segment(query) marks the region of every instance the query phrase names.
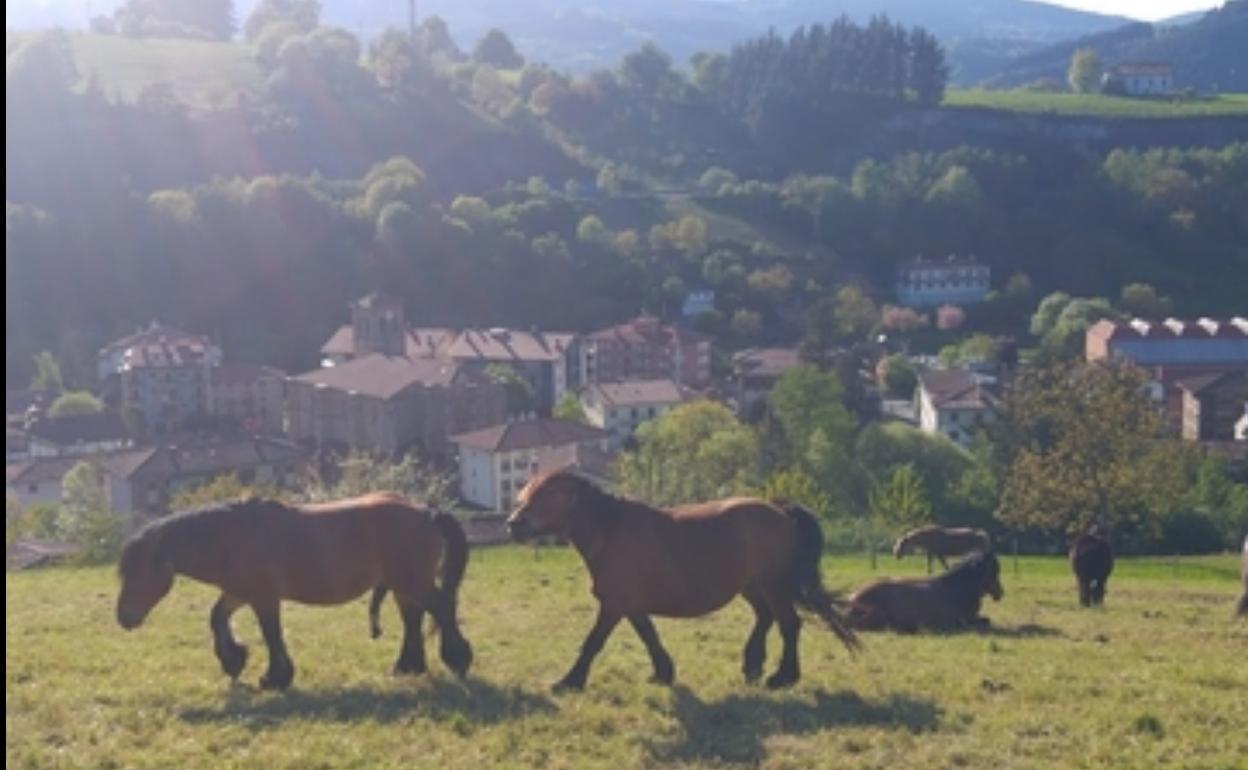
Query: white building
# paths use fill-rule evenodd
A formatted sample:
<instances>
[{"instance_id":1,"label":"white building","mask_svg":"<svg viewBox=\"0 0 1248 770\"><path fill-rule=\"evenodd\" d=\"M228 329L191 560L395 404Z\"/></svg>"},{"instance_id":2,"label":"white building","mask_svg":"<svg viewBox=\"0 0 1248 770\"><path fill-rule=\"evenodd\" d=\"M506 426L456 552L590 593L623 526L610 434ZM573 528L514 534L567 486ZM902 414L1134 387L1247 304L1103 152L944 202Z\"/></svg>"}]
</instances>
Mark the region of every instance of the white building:
<instances>
[{"instance_id":1,"label":"white building","mask_svg":"<svg viewBox=\"0 0 1248 770\"><path fill-rule=\"evenodd\" d=\"M608 434L602 429L576 422L552 419L543 419L502 424L450 437L450 441L458 447L461 496L469 503L500 513L511 510L517 492L538 472L574 462L582 453L603 455L607 452Z\"/></svg>"},{"instance_id":2,"label":"white building","mask_svg":"<svg viewBox=\"0 0 1248 770\"><path fill-rule=\"evenodd\" d=\"M936 307L947 304L964 305L983 301L990 289L990 267L979 263L974 257L962 258L951 256L944 260L931 260L921 257L917 257L904 263L898 268L895 290L899 303L911 307Z\"/></svg>"},{"instance_id":3,"label":"white building","mask_svg":"<svg viewBox=\"0 0 1248 770\"><path fill-rule=\"evenodd\" d=\"M917 419L920 429L926 433L944 435L961 446L968 447L977 431L988 424L994 417L995 400L983 379L965 370L927 371L920 375L918 388L915 394Z\"/></svg>"},{"instance_id":4,"label":"white building","mask_svg":"<svg viewBox=\"0 0 1248 770\"><path fill-rule=\"evenodd\" d=\"M1174 81L1171 65L1164 63L1137 63L1119 65L1111 68L1104 76L1103 86L1106 90L1113 91L1117 90L1128 95L1135 96L1166 95L1174 92Z\"/></svg>"},{"instance_id":5,"label":"white building","mask_svg":"<svg viewBox=\"0 0 1248 770\"><path fill-rule=\"evenodd\" d=\"M634 434L639 425L648 420L657 418L686 399L680 387L671 379L660 379L588 384L581 392L580 400L590 423L610 433L609 445L612 450L616 449Z\"/></svg>"}]
</instances>

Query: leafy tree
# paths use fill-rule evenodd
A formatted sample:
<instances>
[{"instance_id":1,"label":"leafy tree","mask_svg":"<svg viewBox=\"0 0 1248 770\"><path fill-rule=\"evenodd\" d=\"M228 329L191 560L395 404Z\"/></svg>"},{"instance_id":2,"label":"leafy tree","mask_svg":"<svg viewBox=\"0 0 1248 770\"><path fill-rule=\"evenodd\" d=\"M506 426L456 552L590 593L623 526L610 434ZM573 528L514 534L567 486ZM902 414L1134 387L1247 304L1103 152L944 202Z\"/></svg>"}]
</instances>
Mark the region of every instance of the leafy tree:
<instances>
[{"instance_id":1,"label":"leafy tree","mask_svg":"<svg viewBox=\"0 0 1248 770\"><path fill-rule=\"evenodd\" d=\"M894 469L886 482L875 485L870 496L870 508L871 516L877 527L889 530L906 530L928 523L932 520L932 511L917 473L913 465L905 464Z\"/></svg>"},{"instance_id":2,"label":"leafy tree","mask_svg":"<svg viewBox=\"0 0 1248 770\"><path fill-rule=\"evenodd\" d=\"M881 327L888 332L902 335L906 335L928 327L930 323L929 317L908 307L885 305L881 312Z\"/></svg>"},{"instance_id":3,"label":"leafy tree","mask_svg":"<svg viewBox=\"0 0 1248 770\"><path fill-rule=\"evenodd\" d=\"M59 393L65 391L60 367L54 356L49 351L42 351L34 357L36 372L30 384L31 389Z\"/></svg>"},{"instance_id":4,"label":"leafy tree","mask_svg":"<svg viewBox=\"0 0 1248 770\"><path fill-rule=\"evenodd\" d=\"M86 391L68 391L63 393L53 401L48 410L48 416L57 417L83 414L98 413L103 411L104 405L98 398Z\"/></svg>"},{"instance_id":5,"label":"leafy tree","mask_svg":"<svg viewBox=\"0 0 1248 770\"><path fill-rule=\"evenodd\" d=\"M758 448L756 436L723 405L708 401L698 401L678 406L656 419L642 423L637 432L638 449L624 452L618 460L619 486L624 492L661 504L674 504L716 498L748 489L753 485Z\"/></svg>"},{"instance_id":6,"label":"leafy tree","mask_svg":"<svg viewBox=\"0 0 1248 770\"><path fill-rule=\"evenodd\" d=\"M760 493L761 498L778 503L790 503L800 505L823 518L829 517L836 510L833 498L825 492L815 480L803 470L795 468L781 471L773 474L767 478Z\"/></svg>"},{"instance_id":7,"label":"leafy tree","mask_svg":"<svg viewBox=\"0 0 1248 770\"><path fill-rule=\"evenodd\" d=\"M882 359L877 369L877 375L889 394L898 397L908 398L912 396L918 380L916 371L910 361L905 355L898 353L886 357Z\"/></svg>"},{"instance_id":8,"label":"leafy tree","mask_svg":"<svg viewBox=\"0 0 1248 770\"><path fill-rule=\"evenodd\" d=\"M81 556L87 561L99 561L115 557L130 526L128 516L111 510L100 470L90 461L81 461L73 466L65 475L62 482L62 504L57 521L58 535L82 548Z\"/></svg>"},{"instance_id":9,"label":"leafy tree","mask_svg":"<svg viewBox=\"0 0 1248 770\"><path fill-rule=\"evenodd\" d=\"M504 387L506 397L508 412L514 415L524 414L532 412L536 406L536 395L532 384L518 373L512 366L502 363L491 363L486 368L486 376Z\"/></svg>"},{"instance_id":10,"label":"leafy tree","mask_svg":"<svg viewBox=\"0 0 1248 770\"><path fill-rule=\"evenodd\" d=\"M1073 53L1067 75L1067 79L1072 91L1079 93L1092 93L1098 91L1102 73L1102 67L1099 55L1093 48L1085 47L1077 50Z\"/></svg>"},{"instance_id":11,"label":"leafy tree","mask_svg":"<svg viewBox=\"0 0 1248 770\"><path fill-rule=\"evenodd\" d=\"M639 49L626 55L623 59L620 66L621 81L627 86L653 96L672 76L670 57L652 42L647 42Z\"/></svg>"},{"instance_id":12,"label":"leafy tree","mask_svg":"<svg viewBox=\"0 0 1248 770\"><path fill-rule=\"evenodd\" d=\"M740 341L749 342L757 338L762 328L762 315L756 312L742 308L734 311L731 318L730 324L733 335Z\"/></svg>"},{"instance_id":13,"label":"leafy tree","mask_svg":"<svg viewBox=\"0 0 1248 770\"><path fill-rule=\"evenodd\" d=\"M991 365L997 363L1001 354L1001 349L999 341L990 335L976 333L956 344L946 346L940 350L939 357L942 363L948 368L956 368L970 364L986 364Z\"/></svg>"},{"instance_id":14,"label":"leafy tree","mask_svg":"<svg viewBox=\"0 0 1248 770\"><path fill-rule=\"evenodd\" d=\"M799 346L799 352L804 360L825 367L832 365L832 348L838 344L855 342L865 338L880 320L880 314L875 304L858 286L850 284L843 287L832 297L823 297L808 310L806 320L806 332Z\"/></svg>"},{"instance_id":15,"label":"leafy tree","mask_svg":"<svg viewBox=\"0 0 1248 770\"><path fill-rule=\"evenodd\" d=\"M919 27L911 29L909 40L909 86L914 92L919 103L925 105L938 105L943 99L949 71L944 58L944 52L934 35Z\"/></svg>"},{"instance_id":16,"label":"leafy tree","mask_svg":"<svg viewBox=\"0 0 1248 770\"><path fill-rule=\"evenodd\" d=\"M770 410L778 422L786 439L789 462L808 462L813 434L822 430L823 440L829 444L821 461L827 471L835 460L831 456L851 443L855 427L854 420L843 405L844 389L842 382L834 373L825 373L807 364L789 370L779 380L769 396Z\"/></svg>"},{"instance_id":17,"label":"leafy tree","mask_svg":"<svg viewBox=\"0 0 1248 770\"><path fill-rule=\"evenodd\" d=\"M937 309L936 316L936 324L937 328L943 331L951 331L959 329L965 323L966 315L965 311L960 307L952 305L943 305Z\"/></svg>"},{"instance_id":18,"label":"leafy tree","mask_svg":"<svg viewBox=\"0 0 1248 770\"><path fill-rule=\"evenodd\" d=\"M582 218L577 227L576 233L577 239L584 242L605 245L609 243L612 236L611 232L597 215L590 214Z\"/></svg>"},{"instance_id":19,"label":"leafy tree","mask_svg":"<svg viewBox=\"0 0 1248 770\"><path fill-rule=\"evenodd\" d=\"M315 478L300 491L299 498L310 501L326 501L358 496L381 490L393 492L412 500L421 501L439 510L449 511L454 509L458 499L453 478L420 461L415 455L408 454L393 462L385 462L365 452L355 451L333 464L326 472Z\"/></svg>"},{"instance_id":20,"label":"leafy tree","mask_svg":"<svg viewBox=\"0 0 1248 770\"><path fill-rule=\"evenodd\" d=\"M1162 438L1163 418L1145 392L1145 376L1129 366L1054 363L1025 368L1010 386L993 430L998 466L1004 469L1003 490L996 516L1007 525L1074 532L1096 522L1108 527L1129 523L1149 523L1174 503L1181 482L1171 443Z\"/></svg>"},{"instance_id":21,"label":"leafy tree","mask_svg":"<svg viewBox=\"0 0 1248 770\"><path fill-rule=\"evenodd\" d=\"M566 392L552 410L552 415L554 418L576 422L584 423L588 423L588 418L581 402L572 392Z\"/></svg>"},{"instance_id":22,"label":"leafy tree","mask_svg":"<svg viewBox=\"0 0 1248 770\"><path fill-rule=\"evenodd\" d=\"M1123 311L1133 316L1156 320L1164 318L1170 315L1173 309L1173 304L1169 298L1158 295L1156 291L1152 286L1142 283L1133 283L1122 287L1119 306Z\"/></svg>"},{"instance_id":23,"label":"leafy tree","mask_svg":"<svg viewBox=\"0 0 1248 770\"><path fill-rule=\"evenodd\" d=\"M232 37L236 28L231 0L129 0L114 13L117 27L121 34L134 37L205 37L217 40L227 40Z\"/></svg>"},{"instance_id":24,"label":"leafy tree","mask_svg":"<svg viewBox=\"0 0 1248 770\"><path fill-rule=\"evenodd\" d=\"M179 490L174 496L171 502L171 508L176 511L187 510L252 497L271 499L282 498L281 492L274 487L264 485L244 484L236 474L225 474L215 478L208 482Z\"/></svg>"},{"instance_id":25,"label":"leafy tree","mask_svg":"<svg viewBox=\"0 0 1248 770\"><path fill-rule=\"evenodd\" d=\"M524 58L517 52L508 36L501 29L491 28L473 50L472 59L479 64L487 64L504 70L519 69L524 65Z\"/></svg>"},{"instance_id":26,"label":"leafy tree","mask_svg":"<svg viewBox=\"0 0 1248 770\"><path fill-rule=\"evenodd\" d=\"M928 434L915 427L897 422L872 424L861 431L851 449L853 456L864 473L866 487L854 492L855 499L870 499L871 492L877 484L885 484L900 467L910 466L922 483L925 497L937 518L942 520L956 507L951 495L955 487L971 467L971 459L967 453L943 435Z\"/></svg>"},{"instance_id":27,"label":"leafy tree","mask_svg":"<svg viewBox=\"0 0 1248 770\"><path fill-rule=\"evenodd\" d=\"M319 0L260 0L244 22L244 37L248 43L255 43L266 29L272 25L279 24L284 26L293 34L303 34L311 31L319 25L321 6Z\"/></svg>"}]
</instances>

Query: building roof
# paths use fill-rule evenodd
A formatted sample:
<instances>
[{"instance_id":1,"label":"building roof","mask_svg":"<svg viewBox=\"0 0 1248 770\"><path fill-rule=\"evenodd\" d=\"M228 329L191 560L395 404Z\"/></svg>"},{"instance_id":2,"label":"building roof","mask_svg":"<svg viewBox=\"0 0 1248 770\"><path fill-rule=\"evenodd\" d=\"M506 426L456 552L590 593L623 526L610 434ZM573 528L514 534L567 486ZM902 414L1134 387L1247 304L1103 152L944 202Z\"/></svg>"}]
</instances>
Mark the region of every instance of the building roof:
<instances>
[{"instance_id":1,"label":"building roof","mask_svg":"<svg viewBox=\"0 0 1248 770\"><path fill-rule=\"evenodd\" d=\"M67 457L37 458L20 462L6 464L6 484L24 484L60 481L69 470L77 464L84 461L95 463L107 474L120 478L127 478L132 474L157 452L156 448L148 447L141 449L127 450L104 453L85 457Z\"/></svg>"},{"instance_id":2,"label":"building roof","mask_svg":"<svg viewBox=\"0 0 1248 770\"><path fill-rule=\"evenodd\" d=\"M1088 331L1089 336L1117 341L1127 339L1239 339L1248 338L1248 318L1237 316L1224 320L1204 317L1194 320L1168 318L1161 321L1151 321L1139 318L1121 322L1103 319L1092 325Z\"/></svg>"},{"instance_id":3,"label":"building roof","mask_svg":"<svg viewBox=\"0 0 1248 770\"><path fill-rule=\"evenodd\" d=\"M921 387L930 395L933 406L937 409L984 409L991 408L995 400L983 383L970 372L965 370L940 370L924 372L919 377Z\"/></svg>"},{"instance_id":4,"label":"building roof","mask_svg":"<svg viewBox=\"0 0 1248 770\"><path fill-rule=\"evenodd\" d=\"M1169 63L1161 62L1141 62L1137 63L1123 63L1111 67L1110 74L1118 76L1166 76L1172 74L1172 67Z\"/></svg>"},{"instance_id":5,"label":"building roof","mask_svg":"<svg viewBox=\"0 0 1248 770\"><path fill-rule=\"evenodd\" d=\"M31 406L39 407L45 406L54 399L48 391L28 389L29 390L6 390L6 416L23 417Z\"/></svg>"},{"instance_id":6,"label":"building roof","mask_svg":"<svg viewBox=\"0 0 1248 770\"><path fill-rule=\"evenodd\" d=\"M119 414L115 412L106 411L95 413L66 415L57 417L43 417L33 422L27 430L30 438L59 446L70 446L75 444L125 440L132 438Z\"/></svg>"},{"instance_id":7,"label":"building roof","mask_svg":"<svg viewBox=\"0 0 1248 770\"><path fill-rule=\"evenodd\" d=\"M453 340L455 331L443 328L410 328L406 330L405 353L408 358L437 356L449 341ZM352 325L347 324L338 328L321 348L321 353L325 355L352 356L355 352L354 330Z\"/></svg>"},{"instance_id":8,"label":"building roof","mask_svg":"<svg viewBox=\"0 0 1248 770\"><path fill-rule=\"evenodd\" d=\"M504 361L532 362L560 360L565 357L576 335L569 333L553 333L520 331L501 328L493 328L488 330L470 329L459 332L445 348L445 355L458 360Z\"/></svg>"},{"instance_id":9,"label":"building roof","mask_svg":"<svg viewBox=\"0 0 1248 770\"><path fill-rule=\"evenodd\" d=\"M498 452L549 447L606 439L609 434L604 430L577 422L555 419L540 419L528 421L506 423L449 437L451 441L459 445L491 452Z\"/></svg>"},{"instance_id":10,"label":"building roof","mask_svg":"<svg viewBox=\"0 0 1248 770\"><path fill-rule=\"evenodd\" d=\"M182 341L198 343L207 346L212 345L211 341L206 337L189 333L178 328L153 321L147 328L141 329L137 332L109 343L98 351L102 355L122 350L127 348L160 342L175 343Z\"/></svg>"},{"instance_id":11,"label":"building roof","mask_svg":"<svg viewBox=\"0 0 1248 770\"><path fill-rule=\"evenodd\" d=\"M139 461L135 458L128 458L126 465L114 464L111 469L118 475L125 477L166 479L192 476L196 477L215 476L235 471L264 465L296 462L309 456L307 450L294 442L268 437L257 436L178 445L167 445L151 449L148 456Z\"/></svg>"},{"instance_id":12,"label":"building roof","mask_svg":"<svg viewBox=\"0 0 1248 770\"><path fill-rule=\"evenodd\" d=\"M202 365L211 361L210 351L214 346L204 338L190 336L182 337L158 336L154 338L148 338L125 347L122 356L122 369L155 368L166 368Z\"/></svg>"},{"instance_id":13,"label":"building roof","mask_svg":"<svg viewBox=\"0 0 1248 770\"><path fill-rule=\"evenodd\" d=\"M634 380L597 383L586 386L585 391L592 394L605 405L620 407L655 404L675 404L685 400L685 393L672 379L655 379L653 380Z\"/></svg>"},{"instance_id":14,"label":"building roof","mask_svg":"<svg viewBox=\"0 0 1248 770\"><path fill-rule=\"evenodd\" d=\"M215 386L234 386L249 385L261 380L268 379L282 380L286 377L285 373L278 369L263 365L239 362L227 362L213 368L210 377L211 383Z\"/></svg>"},{"instance_id":15,"label":"building roof","mask_svg":"<svg viewBox=\"0 0 1248 770\"><path fill-rule=\"evenodd\" d=\"M402 301L396 297L385 292L379 291L371 293L360 298L353 303L355 306L367 309L376 308L381 308L402 309Z\"/></svg>"},{"instance_id":16,"label":"building roof","mask_svg":"<svg viewBox=\"0 0 1248 770\"><path fill-rule=\"evenodd\" d=\"M674 342L695 343L711 340L708 336L682 327L664 324L655 316L640 316L626 322L590 333L587 337L592 340L601 341L615 341L632 344L644 344L667 345Z\"/></svg>"},{"instance_id":17,"label":"building roof","mask_svg":"<svg viewBox=\"0 0 1248 770\"><path fill-rule=\"evenodd\" d=\"M733 355L734 367L739 374L746 375L778 378L789 370L799 366L803 363L796 348L752 348L740 351Z\"/></svg>"},{"instance_id":18,"label":"building roof","mask_svg":"<svg viewBox=\"0 0 1248 770\"><path fill-rule=\"evenodd\" d=\"M1178 387L1196 396L1201 396L1222 386L1233 383L1238 383L1248 378L1248 368L1243 368L1205 374L1187 378L1177 382Z\"/></svg>"},{"instance_id":19,"label":"building roof","mask_svg":"<svg viewBox=\"0 0 1248 770\"><path fill-rule=\"evenodd\" d=\"M573 469L596 480L609 481L613 475L613 457L594 443L578 443L549 450L538 454L536 474L541 474L564 469Z\"/></svg>"},{"instance_id":20,"label":"building roof","mask_svg":"<svg viewBox=\"0 0 1248 770\"><path fill-rule=\"evenodd\" d=\"M988 265L980 262L973 256L960 256L951 254L943 258L931 258L919 255L903 262L898 265L898 272L905 272L918 269L951 268L968 268L972 267L990 269Z\"/></svg>"},{"instance_id":21,"label":"building roof","mask_svg":"<svg viewBox=\"0 0 1248 770\"><path fill-rule=\"evenodd\" d=\"M361 394L383 399L393 398L410 387L418 385L427 387L448 386L462 379L460 369L455 362L423 357L410 358L374 353L339 364L292 377L292 380Z\"/></svg>"}]
</instances>

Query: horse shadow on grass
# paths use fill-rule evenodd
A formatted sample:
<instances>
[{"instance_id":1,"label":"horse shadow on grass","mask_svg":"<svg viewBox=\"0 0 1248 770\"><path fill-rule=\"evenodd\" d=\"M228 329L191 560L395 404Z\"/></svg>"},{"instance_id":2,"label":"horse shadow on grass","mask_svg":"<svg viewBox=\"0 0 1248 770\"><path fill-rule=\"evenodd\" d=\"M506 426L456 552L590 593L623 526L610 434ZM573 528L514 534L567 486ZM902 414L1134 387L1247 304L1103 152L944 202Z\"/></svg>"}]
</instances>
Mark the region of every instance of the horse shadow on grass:
<instances>
[{"instance_id":1,"label":"horse shadow on grass","mask_svg":"<svg viewBox=\"0 0 1248 770\"><path fill-rule=\"evenodd\" d=\"M409 689L359 686L342 689L307 690L292 689L284 693L263 693L245 685L233 684L220 708L195 708L182 710L179 718L190 723L240 723L255 731L277 727L287 720L298 719L345 723L368 721L391 723L422 719L450 724L456 730L469 732L476 726L494 724L558 710L554 702L544 695L526 691L518 687L499 687L483 680L471 677L462 681L437 678Z\"/></svg>"},{"instance_id":2,"label":"horse shadow on grass","mask_svg":"<svg viewBox=\"0 0 1248 770\"><path fill-rule=\"evenodd\" d=\"M1056 628L1033 623L1026 623L1015 626L1002 626L989 623L982 626L937 632L943 634L977 634L985 636L1022 639L1023 638L1056 638L1067 636L1064 632Z\"/></svg>"},{"instance_id":3,"label":"horse shadow on grass","mask_svg":"<svg viewBox=\"0 0 1248 770\"><path fill-rule=\"evenodd\" d=\"M839 726L872 726L918 733L936 729L942 710L934 701L896 692L878 700L866 699L849 690L830 692L820 689L808 696L755 693L733 695L713 703L703 701L685 686L674 687L674 715L680 724L679 734L671 741L648 741L648 749L653 759L660 762L714 763L755 765L766 758L766 740L771 736L808 734Z\"/></svg>"}]
</instances>

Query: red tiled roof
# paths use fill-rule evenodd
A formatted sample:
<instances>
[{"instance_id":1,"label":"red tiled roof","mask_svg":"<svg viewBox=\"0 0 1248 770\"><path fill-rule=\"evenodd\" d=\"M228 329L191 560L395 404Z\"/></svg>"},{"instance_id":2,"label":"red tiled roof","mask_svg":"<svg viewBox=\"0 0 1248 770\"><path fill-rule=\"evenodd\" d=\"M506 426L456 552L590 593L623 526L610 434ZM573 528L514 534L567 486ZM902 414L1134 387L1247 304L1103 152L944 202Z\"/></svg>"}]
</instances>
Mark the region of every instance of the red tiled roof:
<instances>
[{"instance_id":1,"label":"red tiled roof","mask_svg":"<svg viewBox=\"0 0 1248 770\"><path fill-rule=\"evenodd\" d=\"M558 446L605 439L609 436L606 431L578 422L554 419L537 420L507 423L450 437L451 441L460 445L491 452L497 452Z\"/></svg>"},{"instance_id":2,"label":"red tiled roof","mask_svg":"<svg viewBox=\"0 0 1248 770\"><path fill-rule=\"evenodd\" d=\"M929 393L934 407L949 409L986 409L992 406L993 398L981 382L966 370L942 370L925 372L920 375L921 386Z\"/></svg>"},{"instance_id":3,"label":"red tiled roof","mask_svg":"<svg viewBox=\"0 0 1248 770\"><path fill-rule=\"evenodd\" d=\"M644 404L674 404L685 400L685 395L677 384L668 378L654 380L637 380L597 383L587 386L586 390L596 395L603 403L613 406L626 406Z\"/></svg>"},{"instance_id":4,"label":"red tiled roof","mask_svg":"<svg viewBox=\"0 0 1248 770\"><path fill-rule=\"evenodd\" d=\"M520 331L500 328L486 330L468 329L458 333L445 349L445 354L452 358L462 360L503 361L552 361L562 359L575 338L571 333L552 333Z\"/></svg>"},{"instance_id":5,"label":"red tiled roof","mask_svg":"<svg viewBox=\"0 0 1248 770\"><path fill-rule=\"evenodd\" d=\"M408 358L436 356L446 344L454 338L454 330L442 328L411 328L406 331L405 353ZM352 325L348 324L339 327L321 348L321 354L326 355L352 356L355 352L354 333Z\"/></svg>"},{"instance_id":6,"label":"red tiled roof","mask_svg":"<svg viewBox=\"0 0 1248 770\"><path fill-rule=\"evenodd\" d=\"M418 357L414 358L391 356L375 353L334 366L320 369L290 378L296 381L309 383L346 391L351 391L384 399L392 398L413 385L434 386L449 386L460 378L460 368L456 363L432 358Z\"/></svg>"}]
</instances>

